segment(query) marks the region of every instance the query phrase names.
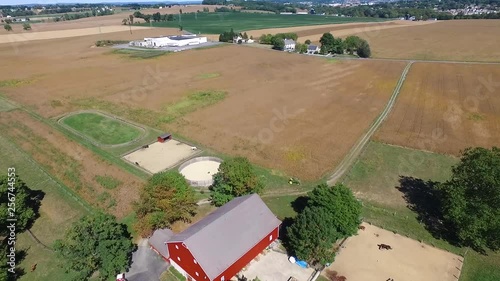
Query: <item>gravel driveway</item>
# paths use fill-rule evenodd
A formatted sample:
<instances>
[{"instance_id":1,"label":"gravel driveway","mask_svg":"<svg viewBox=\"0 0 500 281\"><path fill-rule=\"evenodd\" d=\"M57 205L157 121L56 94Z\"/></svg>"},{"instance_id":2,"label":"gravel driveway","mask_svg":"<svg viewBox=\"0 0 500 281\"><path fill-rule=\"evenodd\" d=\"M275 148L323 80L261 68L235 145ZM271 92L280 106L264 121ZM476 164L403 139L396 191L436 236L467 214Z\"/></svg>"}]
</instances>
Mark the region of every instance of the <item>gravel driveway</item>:
<instances>
[{"instance_id":1,"label":"gravel driveway","mask_svg":"<svg viewBox=\"0 0 500 281\"><path fill-rule=\"evenodd\" d=\"M137 251L133 253L132 259L132 263L131 267L127 273L125 274L128 281L158 281L161 275L164 271L168 269L169 264L150 248L147 239L142 239L139 244Z\"/></svg>"}]
</instances>

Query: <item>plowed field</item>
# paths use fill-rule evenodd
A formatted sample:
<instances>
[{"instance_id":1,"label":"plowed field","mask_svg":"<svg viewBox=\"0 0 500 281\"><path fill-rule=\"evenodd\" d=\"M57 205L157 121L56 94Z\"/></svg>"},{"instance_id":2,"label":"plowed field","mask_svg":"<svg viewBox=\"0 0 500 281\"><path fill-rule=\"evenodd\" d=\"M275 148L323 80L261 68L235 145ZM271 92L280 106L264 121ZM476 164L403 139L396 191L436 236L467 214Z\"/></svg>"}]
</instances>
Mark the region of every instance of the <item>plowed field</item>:
<instances>
[{"instance_id":1,"label":"plowed field","mask_svg":"<svg viewBox=\"0 0 500 281\"><path fill-rule=\"evenodd\" d=\"M475 146L489 147L500 145L500 65L480 65L415 63L409 73L394 109L389 117L374 138L384 142L436 152L455 154L468 147Z\"/></svg>"}]
</instances>

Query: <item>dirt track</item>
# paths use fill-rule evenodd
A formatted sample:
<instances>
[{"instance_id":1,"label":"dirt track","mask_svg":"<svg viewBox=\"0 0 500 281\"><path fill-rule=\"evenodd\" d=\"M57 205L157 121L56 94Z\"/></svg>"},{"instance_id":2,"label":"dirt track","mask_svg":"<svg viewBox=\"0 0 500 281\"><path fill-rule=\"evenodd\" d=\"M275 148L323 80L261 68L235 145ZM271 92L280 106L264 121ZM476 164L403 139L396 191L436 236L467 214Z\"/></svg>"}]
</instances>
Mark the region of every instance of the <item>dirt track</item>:
<instances>
[{"instance_id":1,"label":"dirt track","mask_svg":"<svg viewBox=\"0 0 500 281\"><path fill-rule=\"evenodd\" d=\"M396 106L387 120L374 137L378 140L393 144L424 150L457 155L461 150L471 146L491 147L499 145L500 135L500 98L498 94L500 90L500 66L494 65L415 63L403 87Z\"/></svg>"},{"instance_id":2,"label":"dirt track","mask_svg":"<svg viewBox=\"0 0 500 281\"><path fill-rule=\"evenodd\" d=\"M339 276L345 276L350 281L383 280L391 278L397 281L413 281L417 280L436 281L455 281L459 279L463 262L463 258L456 255L433 247L365 223L363 223L365 230L358 231L358 235L348 238L347 242L337 255L334 262L322 273L324 274L329 270L333 270L338 272ZM390 250L379 250L377 244L389 244L394 249Z\"/></svg>"}]
</instances>

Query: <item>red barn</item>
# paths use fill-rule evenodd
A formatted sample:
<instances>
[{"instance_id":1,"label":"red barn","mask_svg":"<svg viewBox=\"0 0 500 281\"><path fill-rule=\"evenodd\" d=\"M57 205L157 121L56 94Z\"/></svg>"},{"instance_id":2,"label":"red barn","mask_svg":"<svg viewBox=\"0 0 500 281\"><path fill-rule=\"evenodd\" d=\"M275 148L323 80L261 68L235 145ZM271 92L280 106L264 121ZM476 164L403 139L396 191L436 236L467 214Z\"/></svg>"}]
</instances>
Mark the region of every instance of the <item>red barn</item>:
<instances>
[{"instance_id":1,"label":"red barn","mask_svg":"<svg viewBox=\"0 0 500 281\"><path fill-rule=\"evenodd\" d=\"M224 205L181 233L174 235L167 243L170 261L171 265L184 275L188 280L201 281L228 281L238 273L244 267L270 245L278 236L281 222L268 208L258 195L254 194L236 198Z\"/></svg>"},{"instance_id":2,"label":"red barn","mask_svg":"<svg viewBox=\"0 0 500 281\"><path fill-rule=\"evenodd\" d=\"M157 139L158 142L162 143L168 140L172 139L172 135L168 133L165 133L165 134L158 136Z\"/></svg>"}]
</instances>

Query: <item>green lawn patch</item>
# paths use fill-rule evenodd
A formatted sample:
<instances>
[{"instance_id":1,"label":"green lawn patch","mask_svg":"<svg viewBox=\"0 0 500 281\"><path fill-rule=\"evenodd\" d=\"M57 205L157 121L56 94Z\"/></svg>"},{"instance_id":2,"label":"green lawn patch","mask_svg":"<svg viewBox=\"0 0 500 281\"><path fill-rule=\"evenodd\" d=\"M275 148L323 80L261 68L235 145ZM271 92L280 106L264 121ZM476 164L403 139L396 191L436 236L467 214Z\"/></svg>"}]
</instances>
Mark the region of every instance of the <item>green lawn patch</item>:
<instances>
[{"instance_id":1,"label":"green lawn patch","mask_svg":"<svg viewBox=\"0 0 500 281\"><path fill-rule=\"evenodd\" d=\"M292 203L299 197L296 195L284 195L286 196L268 197L264 197L263 200L271 211L281 220L282 220L288 217L295 217L297 214L292 205Z\"/></svg>"},{"instance_id":2,"label":"green lawn patch","mask_svg":"<svg viewBox=\"0 0 500 281\"><path fill-rule=\"evenodd\" d=\"M172 266L171 267L170 265L169 270L178 280L185 280L185 277L178 271Z\"/></svg>"},{"instance_id":3,"label":"green lawn patch","mask_svg":"<svg viewBox=\"0 0 500 281\"><path fill-rule=\"evenodd\" d=\"M105 145L113 145L126 143L135 140L141 136L141 130L136 127L119 120L115 119L96 113L85 112L87 113L80 113L68 116L62 119L63 124L82 134L97 143Z\"/></svg>"},{"instance_id":4,"label":"green lawn patch","mask_svg":"<svg viewBox=\"0 0 500 281\"><path fill-rule=\"evenodd\" d=\"M106 175L104 176L97 175L96 177L95 175L95 180L103 187L107 189L113 189L117 187L123 183L117 179L116 179L111 176Z\"/></svg>"},{"instance_id":5,"label":"green lawn patch","mask_svg":"<svg viewBox=\"0 0 500 281\"><path fill-rule=\"evenodd\" d=\"M311 15L285 15L257 13L240 13L228 12L226 13L196 13L182 14L179 18L178 14L175 21L159 22L145 23L139 25L159 27L171 27L178 28L182 26L184 30L197 34L219 34L232 28L237 32L259 29L287 27L329 24L337 24L355 22L379 22L383 19L369 18L342 17Z\"/></svg>"},{"instance_id":6,"label":"green lawn patch","mask_svg":"<svg viewBox=\"0 0 500 281\"><path fill-rule=\"evenodd\" d=\"M179 101L175 103L167 105L164 109L164 114L161 118L161 122L168 123L172 122L178 118L183 116L198 109L214 104L220 101L225 98L227 92L210 90L196 92L185 97Z\"/></svg>"},{"instance_id":7,"label":"green lawn patch","mask_svg":"<svg viewBox=\"0 0 500 281\"><path fill-rule=\"evenodd\" d=\"M147 49L143 50L133 49L116 49L118 50L113 50L112 53L115 54L122 55L132 59L150 59L162 56L167 54L170 53L166 51L156 50Z\"/></svg>"},{"instance_id":8,"label":"green lawn patch","mask_svg":"<svg viewBox=\"0 0 500 281\"><path fill-rule=\"evenodd\" d=\"M400 184L400 177L403 176L413 177L425 180L442 181L448 179L451 175L451 166L458 163L458 159L450 156L399 147L376 142L370 142L365 151L354 165L350 172L345 178L345 182L353 191L360 198L386 204L392 206L405 206L406 202L401 198L402 193L396 189Z\"/></svg>"},{"instance_id":9,"label":"green lawn patch","mask_svg":"<svg viewBox=\"0 0 500 281\"><path fill-rule=\"evenodd\" d=\"M460 281L496 281L500 280L500 253L487 252L487 255L481 255L475 252L469 251L466 256L465 262L463 266L461 274Z\"/></svg>"},{"instance_id":10,"label":"green lawn patch","mask_svg":"<svg viewBox=\"0 0 500 281\"><path fill-rule=\"evenodd\" d=\"M4 80L0 81L0 87L18 87L30 84L34 82L34 79L25 79L21 80L17 79L11 79L9 80Z\"/></svg>"}]
</instances>

